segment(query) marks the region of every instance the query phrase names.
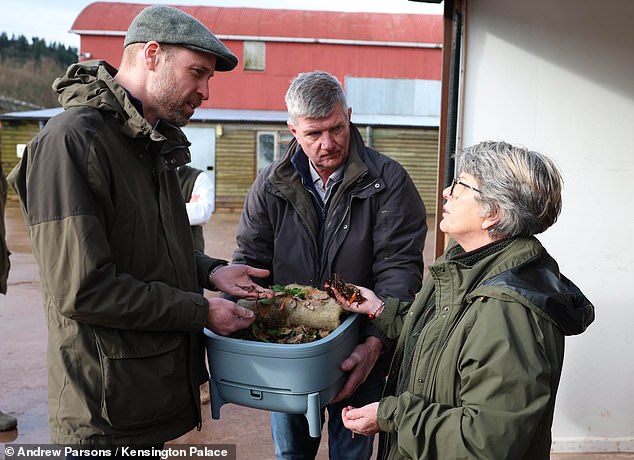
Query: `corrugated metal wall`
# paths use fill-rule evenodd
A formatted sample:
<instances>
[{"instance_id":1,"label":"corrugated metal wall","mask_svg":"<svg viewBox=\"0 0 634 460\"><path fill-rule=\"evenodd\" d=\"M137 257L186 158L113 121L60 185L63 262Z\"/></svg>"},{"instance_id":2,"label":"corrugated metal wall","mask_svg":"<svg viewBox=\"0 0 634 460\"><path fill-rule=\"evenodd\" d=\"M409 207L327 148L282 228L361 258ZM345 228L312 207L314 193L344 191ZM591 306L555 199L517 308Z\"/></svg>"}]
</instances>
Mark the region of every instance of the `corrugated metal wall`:
<instances>
[{"instance_id":1,"label":"corrugated metal wall","mask_svg":"<svg viewBox=\"0 0 634 460\"><path fill-rule=\"evenodd\" d=\"M241 211L247 193L256 175L256 136L258 131L285 130L284 125L223 124L221 135L216 134L216 209L220 211ZM434 128L403 128L381 127L371 129L372 147L376 150L387 155L401 163L411 176L425 203L428 213L431 217L435 210L438 151L438 130ZM0 142L2 166L6 175L19 161L16 154L16 144L27 144L40 130L38 121L3 121L0 133ZM367 130L365 126L357 126L367 144ZM209 128L215 130L215 124ZM10 197L15 198L11 190Z\"/></svg>"},{"instance_id":2,"label":"corrugated metal wall","mask_svg":"<svg viewBox=\"0 0 634 460\"><path fill-rule=\"evenodd\" d=\"M247 193L256 175L256 134L258 130L283 130L281 126L269 126L223 125L222 135L216 138L216 209L221 210L241 211ZM438 130L434 128L385 128L372 128L372 145L374 149L393 158L403 165L412 178L426 205L428 215L432 216L435 210L438 151ZM367 144L367 130L362 126L358 126Z\"/></svg>"},{"instance_id":3,"label":"corrugated metal wall","mask_svg":"<svg viewBox=\"0 0 634 460\"><path fill-rule=\"evenodd\" d=\"M408 171L424 201L429 216L433 215L435 211L438 155L438 128L372 128L372 148L398 161Z\"/></svg>"},{"instance_id":4,"label":"corrugated metal wall","mask_svg":"<svg viewBox=\"0 0 634 460\"><path fill-rule=\"evenodd\" d=\"M284 10L253 8L221 8L210 6L182 6L183 10L195 16L216 33L241 61L237 68L225 75L221 71L212 78L212 97L203 103L203 107L239 109L285 110L284 95L290 82L298 73L318 69L330 72L343 82L347 76L359 77L440 80L442 63L443 15L368 13ZM143 6L135 4L94 2L80 13L71 27L81 36L81 53L90 53L92 59L104 59L119 68L125 30L132 19ZM244 70L244 37L250 41L265 42L266 67L263 71ZM335 42L325 43L316 39L331 39ZM422 43L432 47L419 47ZM267 35L278 38L266 39Z\"/></svg>"},{"instance_id":5,"label":"corrugated metal wall","mask_svg":"<svg viewBox=\"0 0 634 460\"><path fill-rule=\"evenodd\" d=\"M17 144L27 144L40 130L40 122L36 121L9 121L5 120L1 122L0 137L0 156L2 168L6 176L19 161L16 148ZM17 197L11 187L9 187L8 195L8 199L17 201Z\"/></svg>"},{"instance_id":6,"label":"corrugated metal wall","mask_svg":"<svg viewBox=\"0 0 634 460\"><path fill-rule=\"evenodd\" d=\"M247 194L256 174L256 136L257 130L254 126L236 125L222 125L222 135L216 134L216 209L222 211L241 211Z\"/></svg>"},{"instance_id":7,"label":"corrugated metal wall","mask_svg":"<svg viewBox=\"0 0 634 460\"><path fill-rule=\"evenodd\" d=\"M435 80L396 78L366 78L346 76L345 82L346 96L349 107L353 108L353 120L358 119L359 114L378 115L395 115L423 117L436 121L432 126L437 126L440 115L441 97L441 80Z\"/></svg>"}]
</instances>

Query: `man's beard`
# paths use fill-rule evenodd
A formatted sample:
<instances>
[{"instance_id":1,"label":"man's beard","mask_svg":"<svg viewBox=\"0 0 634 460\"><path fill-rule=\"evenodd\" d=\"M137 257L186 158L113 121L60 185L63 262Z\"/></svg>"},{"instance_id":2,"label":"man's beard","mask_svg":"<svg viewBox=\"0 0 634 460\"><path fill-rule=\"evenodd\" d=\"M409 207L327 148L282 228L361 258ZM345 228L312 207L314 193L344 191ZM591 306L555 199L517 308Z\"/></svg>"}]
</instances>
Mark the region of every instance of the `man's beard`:
<instances>
[{"instance_id":1,"label":"man's beard","mask_svg":"<svg viewBox=\"0 0 634 460\"><path fill-rule=\"evenodd\" d=\"M175 90L176 86L176 81L170 67L160 73L160 77L154 80L149 90L151 95L159 106L163 109L166 114L164 120L169 122L179 127L184 126L189 122L190 115L184 111L184 104L179 98Z\"/></svg>"}]
</instances>

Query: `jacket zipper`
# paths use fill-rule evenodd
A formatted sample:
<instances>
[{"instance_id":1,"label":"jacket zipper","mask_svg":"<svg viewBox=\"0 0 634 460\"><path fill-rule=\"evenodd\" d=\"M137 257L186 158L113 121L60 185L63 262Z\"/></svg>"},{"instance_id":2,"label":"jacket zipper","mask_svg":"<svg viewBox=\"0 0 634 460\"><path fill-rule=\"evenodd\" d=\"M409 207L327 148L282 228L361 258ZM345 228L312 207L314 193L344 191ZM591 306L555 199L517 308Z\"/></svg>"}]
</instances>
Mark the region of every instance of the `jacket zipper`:
<instances>
[{"instance_id":1,"label":"jacket zipper","mask_svg":"<svg viewBox=\"0 0 634 460\"><path fill-rule=\"evenodd\" d=\"M335 229L334 234L338 232L343 225L350 213L351 206L350 204L352 200L358 196L358 194L368 188L375 183L376 183L376 179L367 184L363 187L358 190L351 192L350 197L347 204L344 212L341 219ZM331 238L328 238L328 246L325 245L326 238L326 234L324 234L324 242L323 253L325 254L332 244ZM325 228L327 217L323 211L324 208L322 208L322 214L324 219L322 222ZM323 267L319 269L322 271Z\"/></svg>"}]
</instances>

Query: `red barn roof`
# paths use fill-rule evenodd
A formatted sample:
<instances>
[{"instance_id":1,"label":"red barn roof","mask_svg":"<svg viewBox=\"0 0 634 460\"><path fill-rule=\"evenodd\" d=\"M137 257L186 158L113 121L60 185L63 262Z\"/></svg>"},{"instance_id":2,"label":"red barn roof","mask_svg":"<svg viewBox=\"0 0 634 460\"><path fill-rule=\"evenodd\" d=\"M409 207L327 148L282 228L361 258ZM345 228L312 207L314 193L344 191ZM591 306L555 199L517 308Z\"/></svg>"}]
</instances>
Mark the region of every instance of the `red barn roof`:
<instances>
[{"instance_id":1,"label":"red barn roof","mask_svg":"<svg viewBox=\"0 0 634 460\"><path fill-rule=\"evenodd\" d=\"M224 7L202 6L186 6L172 5L195 17L211 29L215 35L261 37L294 37L298 38L374 42L437 44L442 43L442 22L437 15L413 14L362 13ZM139 12L148 5L125 3L96 2L89 5L81 12L71 27L71 32L82 34L109 35L124 35L130 23Z\"/></svg>"}]
</instances>

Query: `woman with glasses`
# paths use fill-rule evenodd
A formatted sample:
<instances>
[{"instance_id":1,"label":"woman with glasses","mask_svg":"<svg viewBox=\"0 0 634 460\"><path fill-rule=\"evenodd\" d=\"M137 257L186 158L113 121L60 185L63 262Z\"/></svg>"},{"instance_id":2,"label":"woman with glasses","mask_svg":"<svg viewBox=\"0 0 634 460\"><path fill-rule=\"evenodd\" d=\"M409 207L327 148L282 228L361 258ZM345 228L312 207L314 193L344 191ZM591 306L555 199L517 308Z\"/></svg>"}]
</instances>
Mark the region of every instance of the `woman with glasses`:
<instances>
[{"instance_id":1,"label":"woman with glasses","mask_svg":"<svg viewBox=\"0 0 634 460\"><path fill-rule=\"evenodd\" d=\"M358 408L343 409L343 423L354 433L368 435L380 432L379 459L548 459L551 445L551 429L556 394L562 369L565 336L582 333L594 319L594 307L575 285L561 274L557 264L534 236L546 230L556 221L561 209L562 179L554 163L544 155L502 142L484 142L462 151L457 164L457 178L443 192L445 202L440 228L450 239L446 251L431 267L422 289L408 311L399 308L397 299L380 299L371 290L361 287L362 302L349 302L340 296L338 300L345 309L370 315L388 336L399 340L384 394L380 401Z\"/></svg>"}]
</instances>

